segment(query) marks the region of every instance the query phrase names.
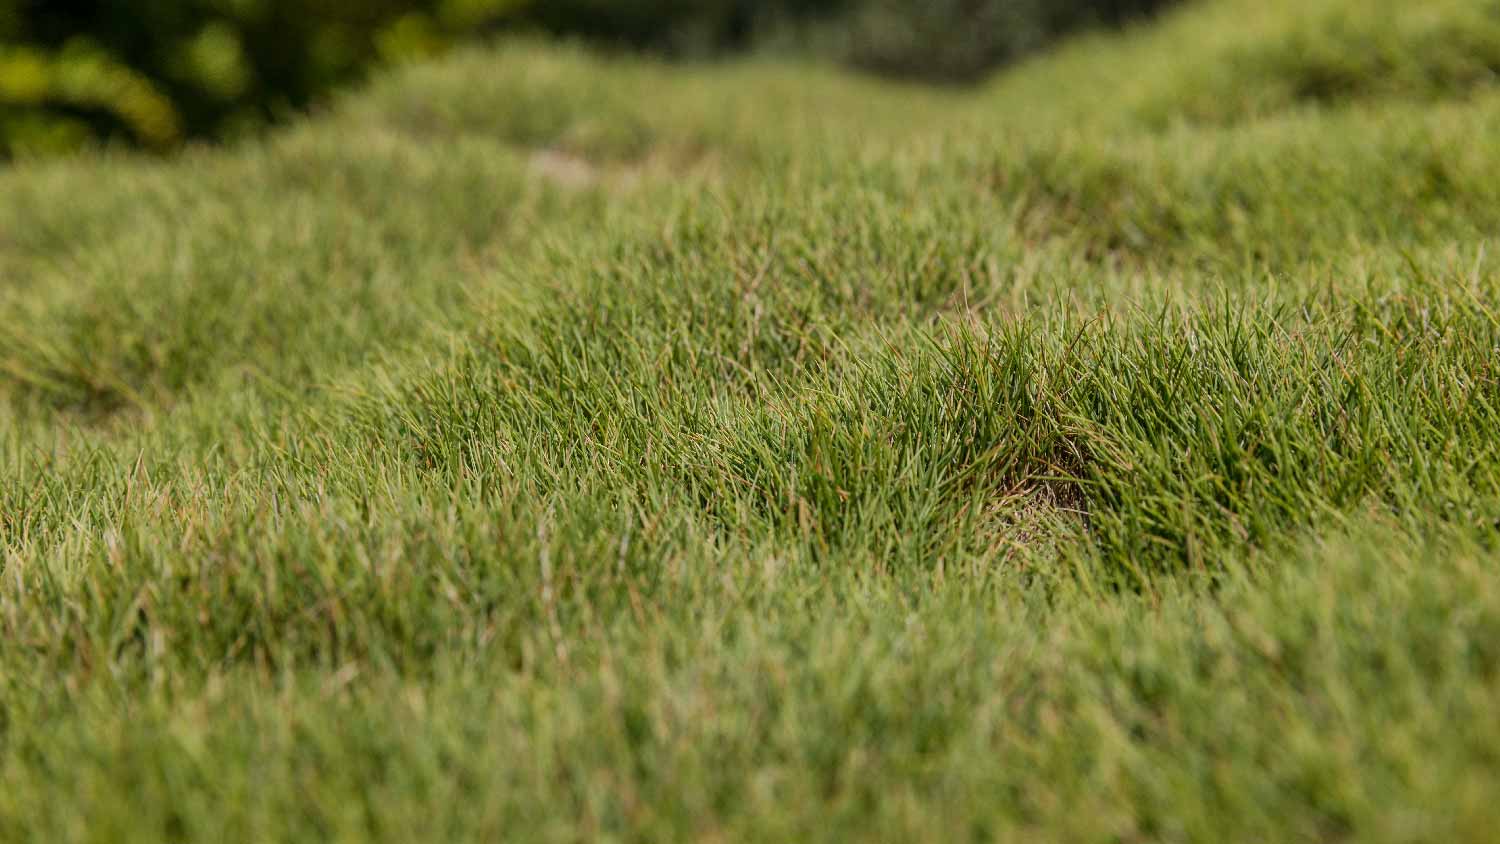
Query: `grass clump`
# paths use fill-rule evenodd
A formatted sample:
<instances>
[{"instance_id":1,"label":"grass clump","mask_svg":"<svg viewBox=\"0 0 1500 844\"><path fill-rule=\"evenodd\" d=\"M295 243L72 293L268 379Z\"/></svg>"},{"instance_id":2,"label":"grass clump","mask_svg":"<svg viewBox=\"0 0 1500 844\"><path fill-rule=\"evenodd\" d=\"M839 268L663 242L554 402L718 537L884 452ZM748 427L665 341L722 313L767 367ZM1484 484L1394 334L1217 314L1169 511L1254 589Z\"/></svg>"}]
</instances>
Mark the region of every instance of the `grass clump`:
<instances>
[{"instance_id":1,"label":"grass clump","mask_svg":"<svg viewBox=\"0 0 1500 844\"><path fill-rule=\"evenodd\" d=\"M1492 2L1440 2L1432 3L1273 3L1253 15L1246 26L1224 41L1216 61L1202 73L1182 79L1175 92L1146 106L1145 114L1157 120L1180 118L1211 122L1231 122L1273 113L1299 104L1342 103L1387 99L1423 102L1463 97L1494 86L1500 78L1500 6ZM1225 15L1239 11L1224 7Z\"/></svg>"},{"instance_id":2,"label":"grass clump","mask_svg":"<svg viewBox=\"0 0 1500 844\"><path fill-rule=\"evenodd\" d=\"M0 832L5 840L812 839L1486 840L1495 820L1500 592L1493 559L1500 516L1500 331L1493 235L1496 95L1480 84L1435 91L1371 81L1359 96L1296 98L1214 119L1193 113L1184 68L1343 15L1395 42L1475 21L1465 5L1379 19L1337 0L1306 11L1226 1L1185 8L1154 27L1082 42L966 93L924 91L758 60L684 70L526 42L470 52L384 80L314 120L266 140L165 161L116 156L25 164L0 172ZM1113 66L1120 96L1085 110L1071 88ZM1165 122L1140 104L1169 90L1183 107Z\"/></svg>"}]
</instances>

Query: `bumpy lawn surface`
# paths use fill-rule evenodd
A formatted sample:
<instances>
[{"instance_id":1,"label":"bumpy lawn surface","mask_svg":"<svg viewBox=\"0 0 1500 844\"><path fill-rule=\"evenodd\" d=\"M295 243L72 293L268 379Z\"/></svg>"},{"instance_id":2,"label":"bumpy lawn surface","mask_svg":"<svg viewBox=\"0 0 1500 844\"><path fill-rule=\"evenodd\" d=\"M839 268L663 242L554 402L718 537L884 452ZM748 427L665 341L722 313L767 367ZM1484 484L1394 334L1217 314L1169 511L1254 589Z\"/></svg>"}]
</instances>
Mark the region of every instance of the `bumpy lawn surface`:
<instances>
[{"instance_id":1,"label":"bumpy lawn surface","mask_svg":"<svg viewBox=\"0 0 1500 844\"><path fill-rule=\"evenodd\" d=\"M849 841L1491 841L1500 822L1500 5L1472 0L1204 0L1146 29L1085 39L968 91L915 89L766 60L683 68L516 42L402 72L271 138L162 161L109 153L0 170L0 839L8 841Z\"/></svg>"}]
</instances>

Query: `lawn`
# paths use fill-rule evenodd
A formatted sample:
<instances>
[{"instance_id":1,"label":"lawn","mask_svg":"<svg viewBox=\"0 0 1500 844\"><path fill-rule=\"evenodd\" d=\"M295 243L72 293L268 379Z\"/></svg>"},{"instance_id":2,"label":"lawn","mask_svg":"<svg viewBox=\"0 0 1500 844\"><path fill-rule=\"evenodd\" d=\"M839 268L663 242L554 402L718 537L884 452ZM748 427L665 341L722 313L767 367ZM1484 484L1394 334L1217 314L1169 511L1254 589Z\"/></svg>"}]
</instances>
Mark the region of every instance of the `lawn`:
<instances>
[{"instance_id":1,"label":"lawn","mask_svg":"<svg viewBox=\"0 0 1500 844\"><path fill-rule=\"evenodd\" d=\"M1500 13L1489 0L1204 0L1121 34L1086 36L969 89L926 89L768 57L682 66L521 39L393 72L275 134L161 159L112 150L0 169L0 841L1491 841L1500 822Z\"/></svg>"}]
</instances>

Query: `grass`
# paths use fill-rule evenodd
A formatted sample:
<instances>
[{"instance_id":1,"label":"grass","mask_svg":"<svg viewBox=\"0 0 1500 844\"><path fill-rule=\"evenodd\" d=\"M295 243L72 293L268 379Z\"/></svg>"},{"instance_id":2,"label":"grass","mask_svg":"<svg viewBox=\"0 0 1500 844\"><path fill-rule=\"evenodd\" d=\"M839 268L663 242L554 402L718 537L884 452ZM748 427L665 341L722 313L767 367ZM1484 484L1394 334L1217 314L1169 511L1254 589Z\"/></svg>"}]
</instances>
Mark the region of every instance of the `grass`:
<instances>
[{"instance_id":1,"label":"grass","mask_svg":"<svg viewBox=\"0 0 1500 844\"><path fill-rule=\"evenodd\" d=\"M1203 1L1145 29L1083 40L963 93L907 88L765 59L688 69L516 42L402 72L273 137L161 161L110 152L11 167L0 181L0 840L29 840L1489 840L1500 777L1500 570L1500 278L1491 246L1500 218L1500 106L1492 4Z\"/></svg>"}]
</instances>

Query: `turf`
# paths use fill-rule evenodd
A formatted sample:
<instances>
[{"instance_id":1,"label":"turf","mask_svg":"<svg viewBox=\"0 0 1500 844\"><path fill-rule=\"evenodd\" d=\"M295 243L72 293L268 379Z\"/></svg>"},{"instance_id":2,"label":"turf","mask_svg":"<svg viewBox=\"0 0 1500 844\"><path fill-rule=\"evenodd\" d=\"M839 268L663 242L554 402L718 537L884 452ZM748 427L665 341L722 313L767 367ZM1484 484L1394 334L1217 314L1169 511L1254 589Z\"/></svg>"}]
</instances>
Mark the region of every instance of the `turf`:
<instances>
[{"instance_id":1,"label":"turf","mask_svg":"<svg viewBox=\"0 0 1500 844\"><path fill-rule=\"evenodd\" d=\"M1205 0L1127 34L1089 37L965 91L901 87L776 58L684 67L516 41L398 72L274 136L161 160L110 151L0 171L0 838L7 841L621 840L1489 841L1500 815L1500 273L1491 249L1500 215L1500 8L1493 3Z\"/></svg>"}]
</instances>

